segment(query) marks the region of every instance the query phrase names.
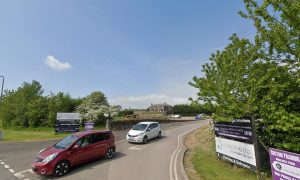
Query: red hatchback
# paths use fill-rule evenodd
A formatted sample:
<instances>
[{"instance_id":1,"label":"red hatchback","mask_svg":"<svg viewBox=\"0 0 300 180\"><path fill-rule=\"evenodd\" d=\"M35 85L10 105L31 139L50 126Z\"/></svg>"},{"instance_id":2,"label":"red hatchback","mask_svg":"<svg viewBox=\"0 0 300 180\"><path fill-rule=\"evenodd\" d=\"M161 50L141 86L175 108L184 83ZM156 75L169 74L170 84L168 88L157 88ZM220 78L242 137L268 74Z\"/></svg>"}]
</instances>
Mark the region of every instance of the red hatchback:
<instances>
[{"instance_id":1,"label":"red hatchback","mask_svg":"<svg viewBox=\"0 0 300 180\"><path fill-rule=\"evenodd\" d=\"M109 159L113 157L116 148L115 146L114 137L111 131L87 131L85 132L81 132L75 133L65 138L52 146L42 150L39 152L36 158L32 163L32 169L35 174L49 175L61 176L66 175L70 168L75 166L95 159L104 156Z\"/></svg>"}]
</instances>

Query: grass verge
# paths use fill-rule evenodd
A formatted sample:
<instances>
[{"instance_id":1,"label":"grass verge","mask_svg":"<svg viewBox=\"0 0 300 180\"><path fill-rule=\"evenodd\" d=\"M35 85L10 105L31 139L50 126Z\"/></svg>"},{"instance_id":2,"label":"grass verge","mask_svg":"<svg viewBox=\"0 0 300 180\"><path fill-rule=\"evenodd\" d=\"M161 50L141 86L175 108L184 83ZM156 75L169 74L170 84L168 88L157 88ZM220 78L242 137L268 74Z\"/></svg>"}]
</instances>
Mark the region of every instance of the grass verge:
<instances>
[{"instance_id":1,"label":"grass verge","mask_svg":"<svg viewBox=\"0 0 300 180\"><path fill-rule=\"evenodd\" d=\"M240 179L247 180L256 180L256 174L252 172L223 161L219 160L216 154L215 149L215 145L214 136L212 132L209 128L209 124L187 135L185 139L185 142L189 150L188 151L184 159L184 163L187 174L190 180L240 180Z\"/></svg>"},{"instance_id":2,"label":"grass verge","mask_svg":"<svg viewBox=\"0 0 300 180\"><path fill-rule=\"evenodd\" d=\"M44 140L57 139L61 139L70 134L68 133L63 133L55 134L54 129L55 128L17 128L19 129L13 128L15 129L6 129L2 130L2 131L4 135L4 140L0 140L0 142L21 141L29 141ZM97 130L101 130L105 128L101 127L96 127L93 129ZM83 131L85 129L81 127L79 131Z\"/></svg>"}]
</instances>

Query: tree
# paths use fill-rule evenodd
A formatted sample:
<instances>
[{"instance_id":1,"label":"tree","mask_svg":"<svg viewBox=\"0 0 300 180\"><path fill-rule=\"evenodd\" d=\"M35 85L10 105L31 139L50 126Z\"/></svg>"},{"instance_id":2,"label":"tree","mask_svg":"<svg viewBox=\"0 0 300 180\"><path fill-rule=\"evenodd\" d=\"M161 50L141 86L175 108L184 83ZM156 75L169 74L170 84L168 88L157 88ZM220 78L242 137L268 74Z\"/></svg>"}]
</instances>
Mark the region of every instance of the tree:
<instances>
[{"instance_id":1,"label":"tree","mask_svg":"<svg viewBox=\"0 0 300 180\"><path fill-rule=\"evenodd\" d=\"M200 97L193 102L203 101L213 105L216 109L214 119L218 121L228 121L233 118L237 118L249 115L255 115L261 119L259 122L259 136L267 146L289 150L289 151L300 152L300 80L299 63L300 43L299 39L300 35L300 20L299 16L300 12L300 1L286 0L264 0L260 6L253 0L244 0L247 13L239 12L244 17L253 20L257 31L254 44L246 39L241 39L234 35L231 38L230 44L222 51L218 51L211 56L210 63L203 64L203 71L206 77L193 77L194 82L189 84L199 89L198 96Z\"/></svg>"},{"instance_id":2,"label":"tree","mask_svg":"<svg viewBox=\"0 0 300 180\"><path fill-rule=\"evenodd\" d=\"M46 98L42 96L38 96L30 101L27 105L27 110L24 115L24 118L28 120L28 123L30 127L34 127L47 126L48 124L48 113L47 98Z\"/></svg>"},{"instance_id":3,"label":"tree","mask_svg":"<svg viewBox=\"0 0 300 180\"><path fill-rule=\"evenodd\" d=\"M19 87L16 91L10 90L12 91L6 91L3 101L1 105L0 114L1 120L2 118L3 127L18 126L24 127L28 127L32 124L36 124L32 122L35 119L39 118L37 117L33 117L33 115L35 115L40 116L38 115L39 114L32 112L37 110L33 109L32 109L34 102L35 101L39 103L43 103L43 100L39 99L42 97L43 91L42 87L40 83L36 81L32 81L32 83L24 82L21 87ZM31 123L29 121L31 118Z\"/></svg>"},{"instance_id":4,"label":"tree","mask_svg":"<svg viewBox=\"0 0 300 180\"><path fill-rule=\"evenodd\" d=\"M82 116L81 116L83 121L90 121L95 122L96 125L100 124L104 124L104 120L106 119L104 115L106 114L110 114L113 110L109 105L106 97L102 92L98 91L97 92L93 92L85 98L84 99L82 103L76 108L78 112L80 112Z\"/></svg>"},{"instance_id":5,"label":"tree","mask_svg":"<svg viewBox=\"0 0 300 180\"><path fill-rule=\"evenodd\" d=\"M263 75L262 81L270 80L270 82L263 82L267 85L259 89L257 93L264 93L266 96L257 99L261 105L260 111L264 119L263 123L265 136L261 136L268 145L297 152L300 152L300 140L299 136L300 128L300 65L300 43L299 39L300 35L300 0L265 0L260 4L252 0L244 0L246 12L239 12L242 17L252 20L257 30L255 41L262 51L264 56L264 60L269 61L265 64L259 66L268 66L267 70L259 68L255 70L257 74L259 69Z\"/></svg>"},{"instance_id":6,"label":"tree","mask_svg":"<svg viewBox=\"0 0 300 180\"><path fill-rule=\"evenodd\" d=\"M47 125L51 127L52 126L53 126L56 120L57 112L74 112L77 105L79 105L81 100L80 99L74 99L68 94L62 93L64 92L60 92L56 94L52 94L47 98L48 104L48 109L49 111L48 116L48 120Z\"/></svg>"},{"instance_id":7,"label":"tree","mask_svg":"<svg viewBox=\"0 0 300 180\"><path fill-rule=\"evenodd\" d=\"M203 64L203 72L205 73L205 77L194 77L192 82L188 83L199 90L198 94L198 99L193 102L196 103L202 101L211 105L214 105L216 111L214 115L214 118L221 121L231 120L233 118L244 116L244 115L253 113L255 108L251 103L252 95L247 85L250 71L250 67L259 57L258 48L248 40L238 38L235 34L230 37L231 43L222 51L218 51L210 56L210 63Z\"/></svg>"},{"instance_id":8,"label":"tree","mask_svg":"<svg viewBox=\"0 0 300 180\"><path fill-rule=\"evenodd\" d=\"M258 45L262 45L270 59L275 59L287 61L299 61L300 55L300 43L299 39L300 33L300 20L299 16L300 12L300 0L265 0L259 5L256 1L252 0L244 0L245 6L247 12L239 12L242 17L252 20L257 30L256 38L256 42Z\"/></svg>"}]
</instances>

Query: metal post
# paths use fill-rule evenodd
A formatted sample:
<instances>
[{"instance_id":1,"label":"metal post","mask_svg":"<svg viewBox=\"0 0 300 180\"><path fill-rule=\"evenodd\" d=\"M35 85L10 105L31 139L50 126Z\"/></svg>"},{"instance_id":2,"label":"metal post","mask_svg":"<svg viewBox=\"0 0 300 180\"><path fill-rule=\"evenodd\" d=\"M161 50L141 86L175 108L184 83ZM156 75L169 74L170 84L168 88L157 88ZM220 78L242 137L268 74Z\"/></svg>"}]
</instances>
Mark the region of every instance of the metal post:
<instances>
[{"instance_id":1,"label":"metal post","mask_svg":"<svg viewBox=\"0 0 300 180\"><path fill-rule=\"evenodd\" d=\"M0 98L0 106L1 106L3 95L4 81L5 80L4 76L1 76L0 74L0 76L3 80L2 79L2 84ZM0 131L0 140L4 139L4 135L1 129Z\"/></svg>"},{"instance_id":2,"label":"metal post","mask_svg":"<svg viewBox=\"0 0 300 180\"><path fill-rule=\"evenodd\" d=\"M2 101L3 95L4 81L5 80L4 76L2 76L0 75L1 78L3 79L2 82L1 94L0 99L0 104Z\"/></svg>"},{"instance_id":3,"label":"metal post","mask_svg":"<svg viewBox=\"0 0 300 180\"><path fill-rule=\"evenodd\" d=\"M260 168L260 164L259 153L257 137L255 123L255 118L253 114L251 117L251 127L253 135L253 139L255 154L256 163L257 177L258 180L261 180Z\"/></svg>"}]
</instances>

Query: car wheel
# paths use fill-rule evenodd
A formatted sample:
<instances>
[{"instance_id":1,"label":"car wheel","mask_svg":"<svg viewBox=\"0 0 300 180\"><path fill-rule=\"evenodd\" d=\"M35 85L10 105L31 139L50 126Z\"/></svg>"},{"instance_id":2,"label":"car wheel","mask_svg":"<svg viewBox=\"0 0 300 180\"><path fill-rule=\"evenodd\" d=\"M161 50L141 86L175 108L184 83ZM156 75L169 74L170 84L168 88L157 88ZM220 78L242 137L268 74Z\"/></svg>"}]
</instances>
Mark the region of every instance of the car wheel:
<instances>
[{"instance_id":1,"label":"car wheel","mask_svg":"<svg viewBox=\"0 0 300 180\"><path fill-rule=\"evenodd\" d=\"M146 136L144 136L143 141L144 145L145 144L148 142L148 137Z\"/></svg>"},{"instance_id":2,"label":"car wheel","mask_svg":"<svg viewBox=\"0 0 300 180\"><path fill-rule=\"evenodd\" d=\"M161 138L161 131L159 132L157 137L160 138Z\"/></svg>"},{"instance_id":3,"label":"car wheel","mask_svg":"<svg viewBox=\"0 0 300 180\"><path fill-rule=\"evenodd\" d=\"M106 153L105 157L106 159L110 159L113 158L114 154L114 149L113 148L109 148Z\"/></svg>"},{"instance_id":4,"label":"car wheel","mask_svg":"<svg viewBox=\"0 0 300 180\"><path fill-rule=\"evenodd\" d=\"M62 176L63 176L68 173L70 166L69 162L65 161L61 161L57 163L54 170L54 175L59 177Z\"/></svg>"}]
</instances>

